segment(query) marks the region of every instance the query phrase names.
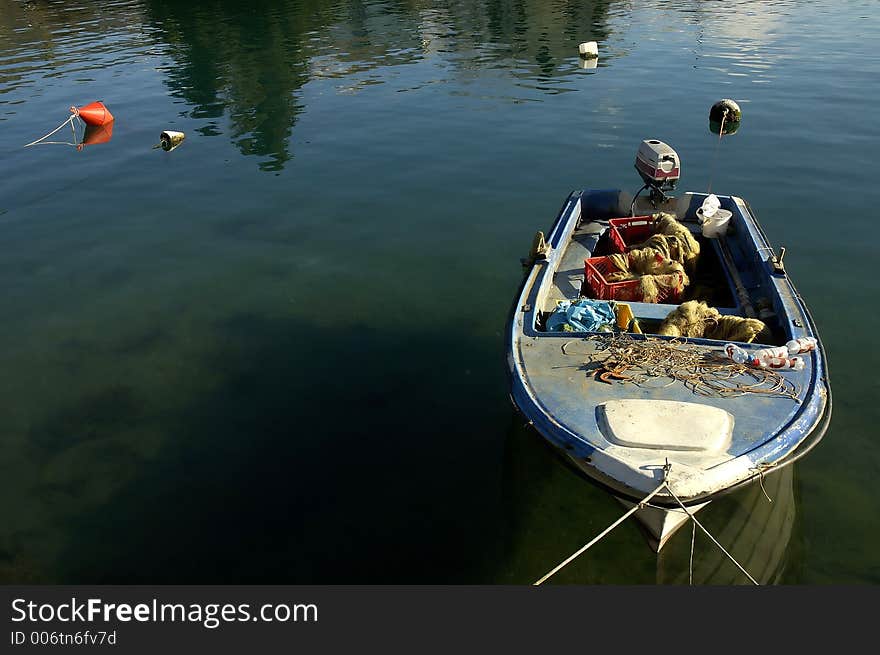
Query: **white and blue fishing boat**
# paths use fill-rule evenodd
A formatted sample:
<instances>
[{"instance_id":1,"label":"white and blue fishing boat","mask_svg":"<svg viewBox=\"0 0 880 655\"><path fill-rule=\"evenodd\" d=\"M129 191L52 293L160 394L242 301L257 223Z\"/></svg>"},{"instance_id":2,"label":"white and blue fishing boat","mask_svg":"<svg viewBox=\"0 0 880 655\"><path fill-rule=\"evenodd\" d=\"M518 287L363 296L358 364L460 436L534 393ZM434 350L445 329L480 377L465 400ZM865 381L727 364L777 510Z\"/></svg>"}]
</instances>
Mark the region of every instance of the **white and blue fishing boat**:
<instances>
[{"instance_id":1,"label":"white and blue fishing boat","mask_svg":"<svg viewBox=\"0 0 880 655\"><path fill-rule=\"evenodd\" d=\"M565 201L546 237L539 231L525 265L524 279L508 323L507 354L513 403L535 429L581 473L635 511L653 548L657 551L692 514L721 495L756 482L802 457L823 437L829 423L832 406L825 353L810 312L784 269L784 250L774 251L749 204L742 197L691 192L671 197L680 169L678 155L662 141L648 140L641 144L635 165L646 185L636 194L620 190L575 190ZM699 247L699 259L688 269L687 284L645 301L636 293L614 298L599 262L629 247L621 232L656 221L665 214L687 229ZM760 321L765 328L746 339L719 338L708 329L702 337L667 329L668 319L689 302L706 303L719 323L727 316ZM719 136L733 132L722 123L709 122ZM614 313L603 320L603 309Z\"/></svg>"}]
</instances>

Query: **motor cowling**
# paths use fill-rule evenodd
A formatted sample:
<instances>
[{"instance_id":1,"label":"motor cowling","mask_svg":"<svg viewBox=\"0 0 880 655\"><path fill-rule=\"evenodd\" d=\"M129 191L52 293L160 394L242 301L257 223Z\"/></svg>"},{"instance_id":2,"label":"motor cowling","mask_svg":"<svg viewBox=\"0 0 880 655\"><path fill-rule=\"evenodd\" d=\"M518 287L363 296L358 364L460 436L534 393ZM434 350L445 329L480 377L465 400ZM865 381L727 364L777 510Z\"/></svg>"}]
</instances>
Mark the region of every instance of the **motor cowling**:
<instances>
[{"instance_id":1,"label":"motor cowling","mask_svg":"<svg viewBox=\"0 0 880 655\"><path fill-rule=\"evenodd\" d=\"M655 139L649 139L643 141L638 150L635 162L635 166L646 186L659 191L667 189L674 189L676 183L680 177L681 167L679 157L675 150L665 143Z\"/></svg>"}]
</instances>

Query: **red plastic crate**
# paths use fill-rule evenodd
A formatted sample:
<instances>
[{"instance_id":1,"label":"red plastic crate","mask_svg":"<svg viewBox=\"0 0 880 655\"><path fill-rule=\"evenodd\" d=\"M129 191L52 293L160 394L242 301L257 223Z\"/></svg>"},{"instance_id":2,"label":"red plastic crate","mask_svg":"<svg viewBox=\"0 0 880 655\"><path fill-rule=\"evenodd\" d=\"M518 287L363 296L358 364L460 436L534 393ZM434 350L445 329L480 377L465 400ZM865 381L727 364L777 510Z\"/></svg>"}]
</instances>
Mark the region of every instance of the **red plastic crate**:
<instances>
[{"instance_id":1,"label":"red plastic crate","mask_svg":"<svg viewBox=\"0 0 880 655\"><path fill-rule=\"evenodd\" d=\"M596 299L639 302L644 302L639 279L611 282L607 281L606 276L617 270L608 257L604 256L585 259L585 272L586 282ZM658 302L663 303L668 301L674 303L680 300L681 293L670 289L661 289Z\"/></svg>"},{"instance_id":2,"label":"red plastic crate","mask_svg":"<svg viewBox=\"0 0 880 655\"><path fill-rule=\"evenodd\" d=\"M654 233L654 219L650 216L636 216L610 219L610 238L612 246L616 253L626 253L627 247L644 242Z\"/></svg>"}]
</instances>

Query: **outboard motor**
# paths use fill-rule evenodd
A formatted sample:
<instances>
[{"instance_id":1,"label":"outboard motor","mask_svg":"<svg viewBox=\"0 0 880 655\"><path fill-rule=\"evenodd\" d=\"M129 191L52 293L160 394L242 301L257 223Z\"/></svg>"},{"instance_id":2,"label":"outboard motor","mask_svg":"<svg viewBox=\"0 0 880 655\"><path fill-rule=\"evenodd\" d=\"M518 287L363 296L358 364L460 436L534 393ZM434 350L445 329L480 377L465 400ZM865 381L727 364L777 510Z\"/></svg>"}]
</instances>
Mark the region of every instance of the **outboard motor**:
<instances>
[{"instance_id":1,"label":"outboard motor","mask_svg":"<svg viewBox=\"0 0 880 655\"><path fill-rule=\"evenodd\" d=\"M639 173L644 183L643 189L650 189L652 204L667 199L666 190L673 190L680 176L680 160L677 154L670 146L663 142L655 139L649 139L643 141L638 150L635 162L635 167Z\"/></svg>"}]
</instances>

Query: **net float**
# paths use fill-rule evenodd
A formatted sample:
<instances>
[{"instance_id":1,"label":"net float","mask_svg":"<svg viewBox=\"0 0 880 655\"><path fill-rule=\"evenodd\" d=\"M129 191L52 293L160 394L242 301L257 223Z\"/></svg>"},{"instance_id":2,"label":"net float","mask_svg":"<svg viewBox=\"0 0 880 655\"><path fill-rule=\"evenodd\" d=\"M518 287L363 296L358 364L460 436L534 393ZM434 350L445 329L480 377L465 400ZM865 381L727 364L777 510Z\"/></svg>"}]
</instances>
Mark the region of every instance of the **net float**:
<instances>
[{"instance_id":1,"label":"net float","mask_svg":"<svg viewBox=\"0 0 880 655\"><path fill-rule=\"evenodd\" d=\"M579 55L583 58L591 59L598 58L598 46L596 41L592 41L579 44Z\"/></svg>"},{"instance_id":2,"label":"net float","mask_svg":"<svg viewBox=\"0 0 880 655\"><path fill-rule=\"evenodd\" d=\"M183 142L185 135L183 132L177 131L165 130L160 135L160 145L164 151L170 151L176 148Z\"/></svg>"}]
</instances>

